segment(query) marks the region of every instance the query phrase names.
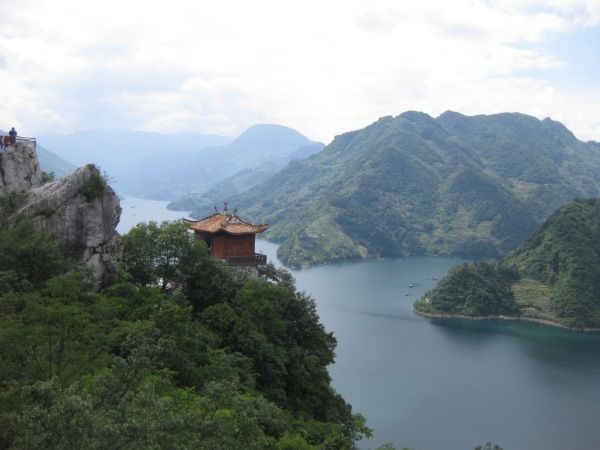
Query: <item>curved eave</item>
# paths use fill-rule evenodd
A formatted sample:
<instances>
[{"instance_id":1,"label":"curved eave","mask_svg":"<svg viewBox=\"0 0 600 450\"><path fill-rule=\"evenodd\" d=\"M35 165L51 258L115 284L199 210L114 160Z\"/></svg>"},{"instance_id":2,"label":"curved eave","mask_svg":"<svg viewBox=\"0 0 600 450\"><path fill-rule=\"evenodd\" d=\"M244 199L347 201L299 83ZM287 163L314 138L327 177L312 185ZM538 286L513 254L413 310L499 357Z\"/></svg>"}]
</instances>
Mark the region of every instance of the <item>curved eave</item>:
<instances>
[{"instance_id":1,"label":"curved eave","mask_svg":"<svg viewBox=\"0 0 600 450\"><path fill-rule=\"evenodd\" d=\"M259 234L263 232L267 229L268 225L264 224L261 225L256 225L255 227L254 225L252 230L242 231L237 231L229 229L226 228L228 227L223 227L218 231L233 235L254 235Z\"/></svg>"},{"instance_id":2,"label":"curved eave","mask_svg":"<svg viewBox=\"0 0 600 450\"><path fill-rule=\"evenodd\" d=\"M202 227L199 222L203 222L205 219L201 221L194 221L184 218L183 221L187 228L198 233L204 233L214 235L220 233L224 233L234 235L255 235L263 232L268 228L268 224L255 225L249 224L245 222L233 224L221 224L218 228L208 227Z\"/></svg>"}]
</instances>

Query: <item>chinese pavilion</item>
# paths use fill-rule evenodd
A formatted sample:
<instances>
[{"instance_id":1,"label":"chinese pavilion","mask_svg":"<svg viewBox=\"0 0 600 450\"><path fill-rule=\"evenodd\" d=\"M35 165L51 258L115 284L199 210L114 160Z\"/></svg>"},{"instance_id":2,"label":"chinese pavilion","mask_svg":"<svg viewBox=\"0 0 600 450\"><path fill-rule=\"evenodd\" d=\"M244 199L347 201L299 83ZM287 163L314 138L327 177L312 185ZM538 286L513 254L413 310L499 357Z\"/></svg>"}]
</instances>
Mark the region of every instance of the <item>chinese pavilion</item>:
<instances>
[{"instance_id":1,"label":"chinese pavilion","mask_svg":"<svg viewBox=\"0 0 600 450\"><path fill-rule=\"evenodd\" d=\"M205 241L210 250L212 255L229 265L240 266L256 266L266 263L266 255L255 253L255 240L256 234L264 232L267 228L267 224L253 225L238 217L235 210L232 214L227 211L226 203L224 209L221 213L215 209L215 213L201 220L195 221L183 219L185 225L195 233L196 237Z\"/></svg>"}]
</instances>

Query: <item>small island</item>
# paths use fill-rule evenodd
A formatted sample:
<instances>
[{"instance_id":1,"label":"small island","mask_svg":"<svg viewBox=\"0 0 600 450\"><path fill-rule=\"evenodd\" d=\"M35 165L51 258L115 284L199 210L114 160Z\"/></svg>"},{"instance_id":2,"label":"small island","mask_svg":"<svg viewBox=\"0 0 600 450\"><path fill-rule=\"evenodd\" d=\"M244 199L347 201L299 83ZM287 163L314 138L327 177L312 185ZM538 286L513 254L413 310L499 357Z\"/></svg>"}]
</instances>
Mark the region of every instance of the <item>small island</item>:
<instances>
[{"instance_id":1,"label":"small island","mask_svg":"<svg viewBox=\"0 0 600 450\"><path fill-rule=\"evenodd\" d=\"M500 262L477 262L463 265L452 270L438 284L415 303L414 310L421 315L439 317L462 317L476 319L517 319L537 321L563 327L581 330L600 330L600 199L577 200L555 212L539 229L516 250L510 253Z\"/></svg>"}]
</instances>

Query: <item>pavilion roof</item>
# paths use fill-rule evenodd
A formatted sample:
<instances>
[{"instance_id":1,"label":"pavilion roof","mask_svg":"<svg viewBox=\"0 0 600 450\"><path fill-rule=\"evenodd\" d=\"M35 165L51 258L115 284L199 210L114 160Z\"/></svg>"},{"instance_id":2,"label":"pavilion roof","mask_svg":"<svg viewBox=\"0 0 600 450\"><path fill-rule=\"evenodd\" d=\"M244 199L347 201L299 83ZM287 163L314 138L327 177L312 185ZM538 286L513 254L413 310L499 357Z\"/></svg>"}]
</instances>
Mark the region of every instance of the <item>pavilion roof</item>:
<instances>
[{"instance_id":1,"label":"pavilion roof","mask_svg":"<svg viewBox=\"0 0 600 450\"><path fill-rule=\"evenodd\" d=\"M210 234L216 234L222 232L235 235L239 235L256 234L261 233L267 229L267 224L254 225L245 221L235 214L231 214L226 211L222 212L217 212L201 220L195 221L183 219L185 225L191 230L198 232Z\"/></svg>"}]
</instances>

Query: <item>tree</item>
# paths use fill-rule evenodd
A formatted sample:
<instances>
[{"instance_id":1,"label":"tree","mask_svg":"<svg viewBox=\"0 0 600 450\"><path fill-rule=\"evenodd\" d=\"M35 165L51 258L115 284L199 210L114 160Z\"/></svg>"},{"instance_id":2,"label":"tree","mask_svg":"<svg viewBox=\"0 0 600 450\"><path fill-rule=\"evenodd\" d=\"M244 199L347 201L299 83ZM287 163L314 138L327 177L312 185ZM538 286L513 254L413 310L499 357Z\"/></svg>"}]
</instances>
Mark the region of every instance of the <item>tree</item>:
<instances>
[{"instance_id":1,"label":"tree","mask_svg":"<svg viewBox=\"0 0 600 450\"><path fill-rule=\"evenodd\" d=\"M13 279L5 289L27 290L28 283L39 288L48 278L64 272L67 267L67 263L61 255L57 242L49 235L35 227L30 219L18 219L14 224L4 221L0 218L0 272L10 272Z\"/></svg>"},{"instance_id":2,"label":"tree","mask_svg":"<svg viewBox=\"0 0 600 450\"><path fill-rule=\"evenodd\" d=\"M190 234L185 226L179 222L163 222L159 225L155 222L149 222L148 224L140 223L130 230L123 238L124 245L123 262L124 269L131 275L136 283L143 285L162 282L164 288L167 282L183 282L183 272L185 265L197 259L208 255L205 245Z\"/></svg>"}]
</instances>

